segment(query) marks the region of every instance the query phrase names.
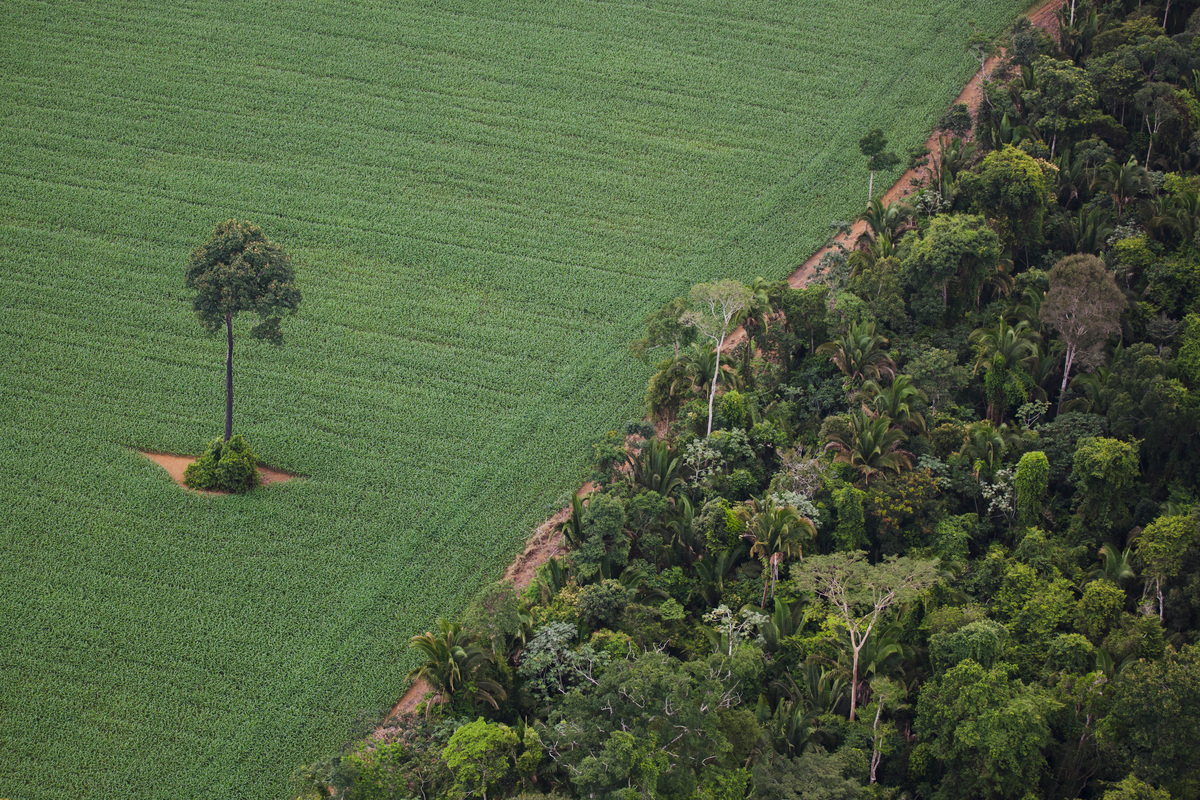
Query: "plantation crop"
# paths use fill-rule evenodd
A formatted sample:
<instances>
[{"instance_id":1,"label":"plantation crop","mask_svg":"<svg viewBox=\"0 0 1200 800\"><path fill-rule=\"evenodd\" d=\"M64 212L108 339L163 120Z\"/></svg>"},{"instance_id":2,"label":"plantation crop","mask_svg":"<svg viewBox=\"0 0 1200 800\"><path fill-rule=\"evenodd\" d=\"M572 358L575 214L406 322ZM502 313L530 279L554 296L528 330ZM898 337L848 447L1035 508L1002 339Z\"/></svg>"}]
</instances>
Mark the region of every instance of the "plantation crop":
<instances>
[{"instance_id":1,"label":"plantation crop","mask_svg":"<svg viewBox=\"0 0 1200 800\"><path fill-rule=\"evenodd\" d=\"M292 768L332 751L401 693L409 639L500 572L534 525L584 476L591 441L638 413L646 372L624 349L646 314L699 280L784 276L824 239L830 220L854 216L868 179L856 142L865 130L882 125L897 152L918 143L973 69L962 48L971 21L996 31L1023 5L1016 0L846 3L829 0L702 2L239 2L135 3L8 0L0 19L0 366L3 370L0 587L0 797L283 797ZM267 462L305 478L244 496L219 498L183 492L132 448L193 453L221 430L224 344L199 332L182 283L184 260L220 219L250 219L293 253L305 301L280 350L242 335L236 344L235 425Z\"/></svg>"}]
</instances>

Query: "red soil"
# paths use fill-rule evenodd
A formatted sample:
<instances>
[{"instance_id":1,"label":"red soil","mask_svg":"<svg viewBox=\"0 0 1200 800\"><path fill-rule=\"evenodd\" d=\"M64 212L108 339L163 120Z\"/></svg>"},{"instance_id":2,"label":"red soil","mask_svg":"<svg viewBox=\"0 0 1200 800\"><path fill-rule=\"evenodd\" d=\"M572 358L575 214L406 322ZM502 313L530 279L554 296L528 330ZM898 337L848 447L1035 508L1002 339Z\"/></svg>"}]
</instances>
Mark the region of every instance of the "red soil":
<instances>
[{"instance_id":1,"label":"red soil","mask_svg":"<svg viewBox=\"0 0 1200 800\"><path fill-rule=\"evenodd\" d=\"M166 470L175 482L182 487L187 488L184 482L184 472L187 466L195 461L194 457L138 451L143 456L153 461ZM259 470L262 476L262 485L278 482L286 482L296 476L259 464ZM204 492L202 493L217 495L226 493L220 492Z\"/></svg>"}]
</instances>

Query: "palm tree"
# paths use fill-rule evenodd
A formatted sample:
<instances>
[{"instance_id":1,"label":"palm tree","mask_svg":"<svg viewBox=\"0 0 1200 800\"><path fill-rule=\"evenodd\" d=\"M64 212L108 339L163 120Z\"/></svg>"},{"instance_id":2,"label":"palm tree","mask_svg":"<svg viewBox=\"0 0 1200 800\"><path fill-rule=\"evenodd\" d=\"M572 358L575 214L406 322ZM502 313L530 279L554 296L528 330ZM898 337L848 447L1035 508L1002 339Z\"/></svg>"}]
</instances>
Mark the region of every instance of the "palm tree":
<instances>
[{"instance_id":1,"label":"palm tree","mask_svg":"<svg viewBox=\"0 0 1200 800\"><path fill-rule=\"evenodd\" d=\"M695 562L695 567L700 580L700 591L706 603L711 607L719 606L724 589L724 581L732 572L747 554L748 550L744 545L740 544L730 550L726 550Z\"/></svg>"},{"instance_id":2,"label":"palm tree","mask_svg":"<svg viewBox=\"0 0 1200 800\"><path fill-rule=\"evenodd\" d=\"M1148 231L1156 240L1163 241L1174 235L1184 242L1192 240L1200 223L1200 193L1193 189L1185 188L1176 192L1160 195L1144 204L1144 211L1147 218L1146 226Z\"/></svg>"},{"instance_id":3,"label":"palm tree","mask_svg":"<svg viewBox=\"0 0 1200 800\"><path fill-rule=\"evenodd\" d=\"M628 476L630 484L636 489L643 489L656 492L665 498L675 495L684 484L682 473L683 461L679 452L668 442L652 436L636 454L630 454L627 460L629 468Z\"/></svg>"},{"instance_id":4,"label":"palm tree","mask_svg":"<svg viewBox=\"0 0 1200 800\"><path fill-rule=\"evenodd\" d=\"M1123 219L1125 207L1140 194L1150 191L1152 186L1147 169L1138 164L1132 155L1124 165L1114 161L1109 161L1099 170L1096 181L1099 187L1110 194L1117 209L1119 224Z\"/></svg>"},{"instance_id":5,"label":"palm tree","mask_svg":"<svg viewBox=\"0 0 1200 800\"><path fill-rule=\"evenodd\" d=\"M1063 404L1063 411L1080 411L1088 413L1105 415L1116 394L1114 385L1115 381L1110 381L1112 373L1110 368L1102 366L1090 373L1076 375L1071 379L1070 386L1075 395Z\"/></svg>"},{"instance_id":6,"label":"palm tree","mask_svg":"<svg viewBox=\"0 0 1200 800\"><path fill-rule=\"evenodd\" d=\"M773 652L778 649L783 640L800 632L808 620L809 614L805 603L784 600L779 597L774 597L774 611L769 617L767 623L759 629L765 641L764 650L769 653Z\"/></svg>"},{"instance_id":7,"label":"palm tree","mask_svg":"<svg viewBox=\"0 0 1200 800\"><path fill-rule=\"evenodd\" d=\"M913 384L909 375L896 375L894 380L885 388L877 382L870 379L863 384L862 393L871 399L866 403L874 413L888 416L899 426L909 426L918 431L924 431L925 426L923 415L915 409L918 403L928 403L928 396Z\"/></svg>"},{"instance_id":8,"label":"palm tree","mask_svg":"<svg viewBox=\"0 0 1200 800\"><path fill-rule=\"evenodd\" d=\"M669 549L667 557L673 565L682 565L689 566L695 562L699 555L704 552L704 539L696 524L697 517L694 506L686 496L681 495L676 498L674 506L669 509L663 529L665 543Z\"/></svg>"},{"instance_id":9,"label":"palm tree","mask_svg":"<svg viewBox=\"0 0 1200 800\"><path fill-rule=\"evenodd\" d=\"M779 566L788 557L802 557L802 543L816 538L817 531L811 520L801 516L794 507L776 505L774 498L769 497L764 500L756 498L751 500L749 505L738 508L738 515L746 524L746 532L743 536L752 538L751 556L760 558L765 568L770 570L770 582L765 587L760 607L765 607L768 585L773 596L779 573Z\"/></svg>"},{"instance_id":10,"label":"palm tree","mask_svg":"<svg viewBox=\"0 0 1200 800\"><path fill-rule=\"evenodd\" d=\"M1110 542L1101 547L1098 555L1101 564L1091 572L1091 577L1098 579L1106 579L1123 589L1125 584L1137 577L1137 572L1133 569L1131 555L1132 547L1127 547L1122 551Z\"/></svg>"},{"instance_id":11,"label":"palm tree","mask_svg":"<svg viewBox=\"0 0 1200 800\"><path fill-rule=\"evenodd\" d=\"M912 466L911 454L899 447L907 437L903 431L893 426L891 418L881 414L875 414L864 408L849 414L850 431L846 434L832 434L825 449L835 451L834 460L849 465L860 473L864 484L868 484L871 477L886 470L891 470L897 473Z\"/></svg>"},{"instance_id":12,"label":"palm tree","mask_svg":"<svg viewBox=\"0 0 1200 800\"><path fill-rule=\"evenodd\" d=\"M1109 221L1110 211L1096 206L1086 210L1081 207L1075 215L1064 217L1060 230L1061 243L1067 246L1069 251L1098 255L1104 248L1108 238L1113 233L1113 227Z\"/></svg>"},{"instance_id":13,"label":"palm tree","mask_svg":"<svg viewBox=\"0 0 1200 800\"><path fill-rule=\"evenodd\" d=\"M709 393L714 375L718 375L718 383L736 382L736 373L728 363L721 363L718 371L718 355L711 343L705 341L692 343L682 351L680 357L684 364L688 375L691 377L693 390L698 393Z\"/></svg>"},{"instance_id":14,"label":"palm tree","mask_svg":"<svg viewBox=\"0 0 1200 800\"><path fill-rule=\"evenodd\" d=\"M497 699L502 700L506 698L505 690L496 682L479 676L479 669L494 658L489 652L473 643L473 637L458 624L439 618L437 633L428 632L412 637L410 647L424 658L424 662L406 675L409 680L424 680L435 690L440 702L446 702L458 691L469 685L475 696L498 708Z\"/></svg>"},{"instance_id":15,"label":"palm tree","mask_svg":"<svg viewBox=\"0 0 1200 800\"><path fill-rule=\"evenodd\" d=\"M555 526L555 532L560 534L568 546L573 549L579 548L583 543L584 538L582 530L583 526L584 499L577 494L571 494L571 508L567 517Z\"/></svg>"},{"instance_id":16,"label":"palm tree","mask_svg":"<svg viewBox=\"0 0 1200 800\"><path fill-rule=\"evenodd\" d=\"M975 466L975 475L985 474L993 475L1008 447L1005 434L1005 429L997 427L987 420L972 424L968 430L968 436L957 455Z\"/></svg>"},{"instance_id":17,"label":"palm tree","mask_svg":"<svg viewBox=\"0 0 1200 800\"><path fill-rule=\"evenodd\" d=\"M880 380L884 374L891 378L896 375L896 365L884 348L888 343L888 339L875 333L875 322L853 323L848 332L839 339L827 342L817 348L817 353L827 355L834 364L851 380L862 381L868 379Z\"/></svg>"},{"instance_id":18,"label":"palm tree","mask_svg":"<svg viewBox=\"0 0 1200 800\"><path fill-rule=\"evenodd\" d=\"M970 334L970 342L975 346L977 354L975 373L984 366L988 373L985 380L988 402L987 418L998 424L1002 421L1009 404L1027 399L1032 380L1028 372L1038 361L1040 335L1024 319L1013 326L1001 317L996 324L990 327L977 329Z\"/></svg>"},{"instance_id":19,"label":"palm tree","mask_svg":"<svg viewBox=\"0 0 1200 800\"><path fill-rule=\"evenodd\" d=\"M885 236L892 242L898 241L903 233L915 226L916 209L904 202L895 202L884 206L880 199L874 198L858 219L866 222L869 230L856 243L862 247L881 236Z\"/></svg>"}]
</instances>

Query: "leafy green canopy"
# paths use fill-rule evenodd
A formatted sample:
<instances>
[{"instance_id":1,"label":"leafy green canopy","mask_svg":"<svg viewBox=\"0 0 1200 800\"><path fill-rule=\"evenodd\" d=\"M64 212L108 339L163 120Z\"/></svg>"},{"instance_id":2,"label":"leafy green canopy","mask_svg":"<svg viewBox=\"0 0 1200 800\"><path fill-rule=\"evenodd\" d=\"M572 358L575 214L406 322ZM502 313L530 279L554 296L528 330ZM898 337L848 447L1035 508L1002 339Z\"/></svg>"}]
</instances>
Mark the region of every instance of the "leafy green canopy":
<instances>
[{"instance_id":1,"label":"leafy green canopy","mask_svg":"<svg viewBox=\"0 0 1200 800\"><path fill-rule=\"evenodd\" d=\"M243 311L255 312L260 320L251 330L253 336L277 344L283 341L279 326L283 316L295 313L302 299L289 257L279 245L267 239L259 226L231 219L216 225L208 241L190 255L185 276L185 285L196 292L192 306L202 325L210 331L217 331L232 317Z\"/></svg>"}]
</instances>

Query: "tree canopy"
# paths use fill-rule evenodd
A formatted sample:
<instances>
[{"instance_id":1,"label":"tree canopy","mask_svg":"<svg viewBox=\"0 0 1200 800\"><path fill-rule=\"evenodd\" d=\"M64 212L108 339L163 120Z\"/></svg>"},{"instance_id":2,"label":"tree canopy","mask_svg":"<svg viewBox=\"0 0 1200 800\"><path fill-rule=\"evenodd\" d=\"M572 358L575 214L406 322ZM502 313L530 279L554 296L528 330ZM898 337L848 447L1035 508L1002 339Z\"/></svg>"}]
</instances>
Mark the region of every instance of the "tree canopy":
<instances>
[{"instance_id":1,"label":"tree canopy","mask_svg":"<svg viewBox=\"0 0 1200 800\"><path fill-rule=\"evenodd\" d=\"M202 326L212 333L224 326L227 334L225 439L229 440L232 434L233 394L233 321L240 312L252 312L259 318L250 335L277 345L284 341L280 325L284 316L295 314L302 298L290 259L282 247L266 238L261 228L251 223L231 219L216 225L206 242L194 251L188 259L185 280L186 288L194 290L193 309Z\"/></svg>"}]
</instances>

